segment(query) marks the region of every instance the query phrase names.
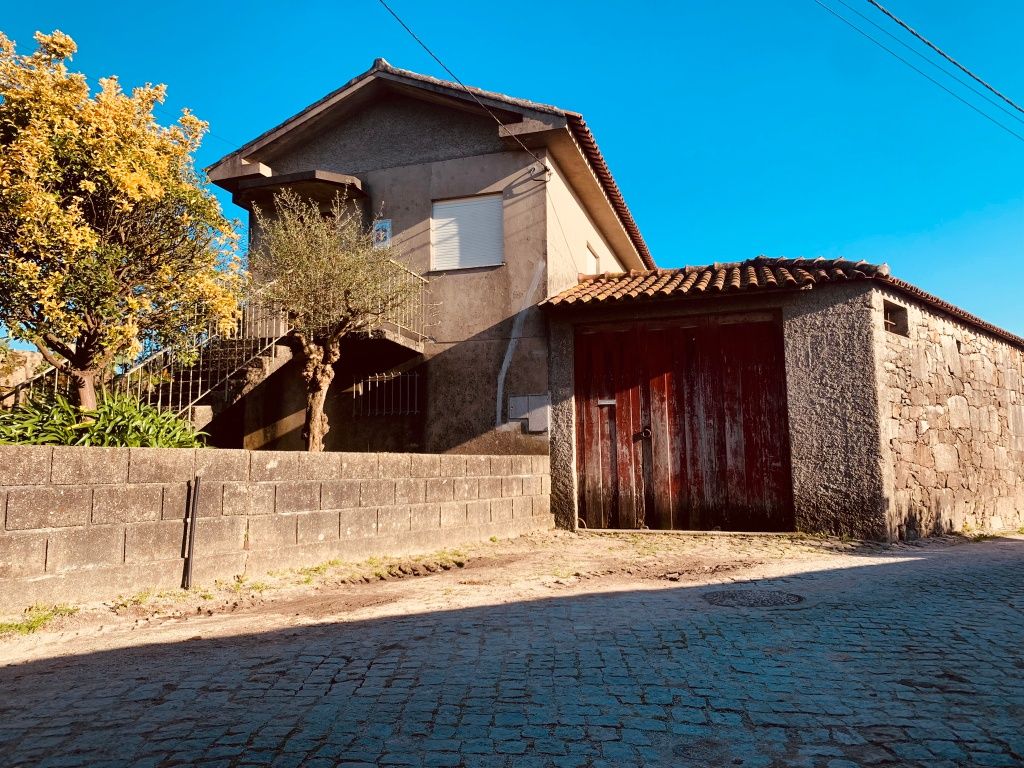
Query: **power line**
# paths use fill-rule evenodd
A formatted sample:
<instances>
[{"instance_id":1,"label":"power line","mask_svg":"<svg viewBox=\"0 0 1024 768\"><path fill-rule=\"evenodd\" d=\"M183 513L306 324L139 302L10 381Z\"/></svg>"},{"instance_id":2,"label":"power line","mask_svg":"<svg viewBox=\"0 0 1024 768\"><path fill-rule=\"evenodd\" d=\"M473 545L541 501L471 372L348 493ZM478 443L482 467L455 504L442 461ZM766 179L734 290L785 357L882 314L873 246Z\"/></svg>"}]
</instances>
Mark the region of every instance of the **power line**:
<instances>
[{"instance_id":1,"label":"power line","mask_svg":"<svg viewBox=\"0 0 1024 768\"><path fill-rule=\"evenodd\" d=\"M866 0L872 5L919 40L980 84L1017 110L1024 113L1024 109L1009 98L983 80L912 28L875 0Z\"/></svg>"},{"instance_id":2,"label":"power line","mask_svg":"<svg viewBox=\"0 0 1024 768\"><path fill-rule=\"evenodd\" d=\"M818 5L876 45L881 48L947 93L955 98L983 117L996 125L1019 140L1024 142L1024 136L1015 132L950 89L874 38L820 0L812 0Z\"/></svg>"},{"instance_id":3,"label":"power line","mask_svg":"<svg viewBox=\"0 0 1024 768\"><path fill-rule=\"evenodd\" d=\"M1024 119L1013 112L962 78L951 72L868 17L842 0L834 0L864 20L936 69L950 77L983 99L1019 122L1024 123Z\"/></svg>"},{"instance_id":4,"label":"power line","mask_svg":"<svg viewBox=\"0 0 1024 768\"><path fill-rule=\"evenodd\" d=\"M540 157L527 147L517 135L508 132L507 126L501 120L477 95L474 91L464 84L458 77L416 34L388 4L385 0L377 0L389 13L424 50L434 59L463 90L475 100L477 104L487 112L498 124L502 128L506 130L506 135L510 136L531 156L546 169L546 165Z\"/></svg>"}]
</instances>

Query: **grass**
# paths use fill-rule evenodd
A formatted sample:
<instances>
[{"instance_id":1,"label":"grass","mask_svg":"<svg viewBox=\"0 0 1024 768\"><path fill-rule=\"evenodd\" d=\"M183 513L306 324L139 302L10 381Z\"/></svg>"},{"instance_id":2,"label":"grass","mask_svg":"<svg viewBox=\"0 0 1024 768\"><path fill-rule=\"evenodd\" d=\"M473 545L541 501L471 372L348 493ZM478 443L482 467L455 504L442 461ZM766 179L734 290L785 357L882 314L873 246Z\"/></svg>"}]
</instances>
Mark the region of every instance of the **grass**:
<instances>
[{"instance_id":1,"label":"grass","mask_svg":"<svg viewBox=\"0 0 1024 768\"><path fill-rule=\"evenodd\" d=\"M28 635L42 628L56 618L74 615L79 610L75 607L66 605L35 605L25 610L22 619L16 622L0 622L0 636L13 634Z\"/></svg>"},{"instance_id":2,"label":"grass","mask_svg":"<svg viewBox=\"0 0 1024 768\"><path fill-rule=\"evenodd\" d=\"M154 596L152 590L147 589L128 597L120 596L114 601L113 605L114 609L120 609L132 606L145 605Z\"/></svg>"}]
</instances>

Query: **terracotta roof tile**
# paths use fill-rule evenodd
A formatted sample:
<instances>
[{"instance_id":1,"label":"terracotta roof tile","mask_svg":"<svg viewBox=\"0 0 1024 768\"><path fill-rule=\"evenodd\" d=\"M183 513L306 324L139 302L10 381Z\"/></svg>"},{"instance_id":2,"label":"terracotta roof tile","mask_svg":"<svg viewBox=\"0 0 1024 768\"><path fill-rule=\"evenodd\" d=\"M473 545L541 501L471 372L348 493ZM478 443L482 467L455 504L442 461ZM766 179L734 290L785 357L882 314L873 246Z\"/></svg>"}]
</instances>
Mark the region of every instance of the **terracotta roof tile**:
<instances>
[{"instance_id":1,"label":"terracotta roof tile","mask_svg":"<svg viewBox=\"0 0 1024 768\"><path fill-rule=\"evenodd\" d=\"M855 280L875 280L896 291L1023 349L1024 339L891 275L888 266L837 259L794 259L760 257L739 263L721 264L582 276L577 284L542 302L541 307L564 309L583 306L609 307L696 297L706 298L771 290L789 290L813 287L817 285Z\"/></svg>"}]
</instances>

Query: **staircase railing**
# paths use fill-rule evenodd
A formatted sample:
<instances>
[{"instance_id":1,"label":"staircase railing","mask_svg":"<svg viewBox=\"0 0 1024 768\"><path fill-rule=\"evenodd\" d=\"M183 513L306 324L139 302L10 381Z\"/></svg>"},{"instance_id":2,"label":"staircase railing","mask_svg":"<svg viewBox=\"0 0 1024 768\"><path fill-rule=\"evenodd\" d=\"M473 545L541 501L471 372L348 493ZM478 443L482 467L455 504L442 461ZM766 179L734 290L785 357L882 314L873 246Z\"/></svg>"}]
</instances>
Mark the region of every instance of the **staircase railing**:
<instances>
[{"instance_id":1,"label":"staircase railing","mask_svg":"<svg viewBox=\"0 0 1024 768\"><path fill-rule=\"evenodd\" d=\"M407 298L403 303L387 312L381 318L381 324L389 324L419 340L426 336L426 301L428 280L399 262L391 261L398 268L389 276L388 295L400 290Z\"/></svg>"}]
</instances>

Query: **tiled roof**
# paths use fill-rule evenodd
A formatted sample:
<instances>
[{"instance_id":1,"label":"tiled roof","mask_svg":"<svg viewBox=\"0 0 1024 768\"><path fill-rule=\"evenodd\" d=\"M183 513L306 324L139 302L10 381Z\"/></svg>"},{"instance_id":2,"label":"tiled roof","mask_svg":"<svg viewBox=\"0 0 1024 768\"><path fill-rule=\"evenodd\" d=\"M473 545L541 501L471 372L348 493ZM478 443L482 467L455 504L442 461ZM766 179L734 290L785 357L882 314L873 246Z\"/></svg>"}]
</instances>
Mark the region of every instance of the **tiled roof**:
<instances>
[{"instance_id":1,"label":"tiled roof","mask_svg":"<svg viewBox=\"0 0 1024 768\"><path fill-rule=\"evenodd\" d=\"M792 259L759 257L742 262L586 276L581 276L578 284L542 302L540 306L548 308L617 307L684 298L709 298L775 290L791 290L859 280L872 280L908 297L1023 349L1024 339L992 324L909 283L891 275L888 266L834 259Z\"/></svg>"}]
</instances>

